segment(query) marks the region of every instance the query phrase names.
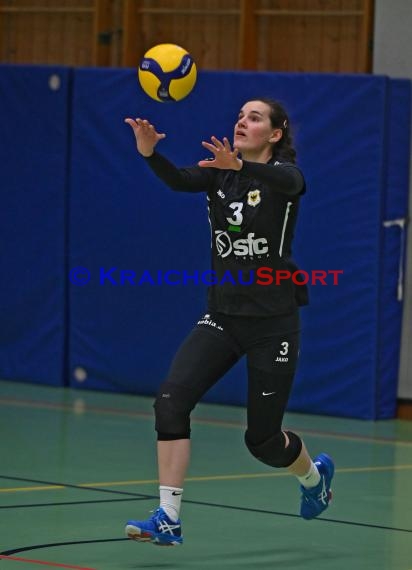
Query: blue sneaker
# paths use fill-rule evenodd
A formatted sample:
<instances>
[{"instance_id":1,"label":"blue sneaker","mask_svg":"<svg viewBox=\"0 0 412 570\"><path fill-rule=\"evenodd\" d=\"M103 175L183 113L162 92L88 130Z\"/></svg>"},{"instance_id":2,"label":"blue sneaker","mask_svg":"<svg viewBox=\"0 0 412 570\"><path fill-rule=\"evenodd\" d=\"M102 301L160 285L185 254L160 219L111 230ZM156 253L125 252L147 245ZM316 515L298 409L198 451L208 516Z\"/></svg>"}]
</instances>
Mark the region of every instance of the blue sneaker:
<instances>
[{"instance_id":1,"label":"blue sneaker","mask_svg":"<svg viewBox=\"0 0 412 570\"><path fill-rule=\"evenodd\" d=\"M301 501L301 509L300 514L305 519L313 519L319 515L328 507L329 503L332 499L332 493L330 487L334 472L334 464L331 458L326 454L322 453L315 458L314 462L317 467L321 477L321 479L317 486L312 488L306 488L301 485L301 490L302 494Z\"/></svg>"},{"instance_id":2,"label":"blue sneaker","mask_svg":"<svg viewBox=\"0 0 412 570\"><path fill-rule=\"evenodd\" d=\"M149 519L143 521L129 520L126 525L125 530L127 536L131 539L143 542L151 542L160 546L175 546L183 544L183 537L181 534L181 520L174 522L169 518L163 508L159 507Z\"/></svg>"}]
</instances>

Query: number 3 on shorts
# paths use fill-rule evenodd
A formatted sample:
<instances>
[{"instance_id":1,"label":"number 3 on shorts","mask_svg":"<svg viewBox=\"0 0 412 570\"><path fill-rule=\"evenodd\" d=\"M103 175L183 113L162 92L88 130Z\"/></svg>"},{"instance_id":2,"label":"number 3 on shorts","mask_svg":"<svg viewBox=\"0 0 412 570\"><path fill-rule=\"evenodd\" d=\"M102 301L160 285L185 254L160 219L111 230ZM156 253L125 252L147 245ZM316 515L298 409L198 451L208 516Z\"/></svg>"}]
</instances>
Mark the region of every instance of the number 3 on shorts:
<instances>
[{"instance_id":1,"label":"number 3 on shorts","mask_svg":"<svg viewBox=\"0 0 412 570\"><path fill-rule=\"evenodd\" d=\"M279 352L280 355L284 356L288 354L289 347L289 343L285 341L281 343L282 348Z\"/></svg>"}]
</instances>

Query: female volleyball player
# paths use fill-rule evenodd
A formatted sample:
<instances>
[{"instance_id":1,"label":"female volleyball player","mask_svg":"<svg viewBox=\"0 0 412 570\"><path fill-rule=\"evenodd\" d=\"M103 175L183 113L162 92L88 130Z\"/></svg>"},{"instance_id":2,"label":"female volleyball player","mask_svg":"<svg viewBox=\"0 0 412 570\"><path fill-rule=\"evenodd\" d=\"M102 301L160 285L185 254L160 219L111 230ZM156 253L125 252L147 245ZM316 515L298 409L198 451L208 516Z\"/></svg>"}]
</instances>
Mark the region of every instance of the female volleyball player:
<instances>
[{"instance_id":1,"label":"female volleyball player","mask_svg":"<svg viewBox=\"0 0 412 570\"><path fill-rule=\"evenodd\" d=\"M209 288L207 311L180 347L158 392L155 404L160 495L160 506L149 520L129 520L125 532L132 539L163 545L177 545L183 542L180 514L184 480L190 457L190 413L202 397L244 354L247 358L248 377L247 428L244 441L251 454L264 463L277 468L287 468L300 481L301 499L300 515L307 520L316 517L327 508L331 497L330 487L335 467L329 456L323 453L312 461L301 438L291 431L282 430L282 422L293 380L299 351L299 323L298 306L306 303L306 288L292 284L290 279L275 280L276 272L297 270L290 257L292 241L300 197L305 191L304 177L296 166L287 114L279 103L270 99L262 98L246 102L241 109L234 128L233 148L226 137L221 141L214 137L201 145L211 153L211 159L200 161L195 167L179 169L155 150L157 143L166 136L146 120L126 118L134 133L138 151L155 174L175 191L206 192L212 235L212 267L218 282ZM256 281L246 286L224 278L228 274L248 279L252 273Z\"/></svg>"}]
</instances>

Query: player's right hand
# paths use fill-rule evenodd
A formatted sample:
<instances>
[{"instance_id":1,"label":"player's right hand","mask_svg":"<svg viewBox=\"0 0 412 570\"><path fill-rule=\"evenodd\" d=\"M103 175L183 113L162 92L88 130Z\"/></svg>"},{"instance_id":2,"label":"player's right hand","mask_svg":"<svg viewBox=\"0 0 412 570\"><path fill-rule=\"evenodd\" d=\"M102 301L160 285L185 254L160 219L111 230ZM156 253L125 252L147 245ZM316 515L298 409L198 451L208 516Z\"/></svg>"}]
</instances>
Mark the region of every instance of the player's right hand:
<instances>
[{"instance_id":1,"label":"player's right hand","mask_svg":"<svg viewBox=\"0 0 412 570\"><path fill-rule=\"evenodd\" d=\"M126 118L125 123L129 124L133 130L135 136L137 149L140 154L145 157L151 156L157 143L162 139L166 137L166 134L157 132L154 126L145 119L135 118L137 119Z\"/></svg>"}]
</instances>

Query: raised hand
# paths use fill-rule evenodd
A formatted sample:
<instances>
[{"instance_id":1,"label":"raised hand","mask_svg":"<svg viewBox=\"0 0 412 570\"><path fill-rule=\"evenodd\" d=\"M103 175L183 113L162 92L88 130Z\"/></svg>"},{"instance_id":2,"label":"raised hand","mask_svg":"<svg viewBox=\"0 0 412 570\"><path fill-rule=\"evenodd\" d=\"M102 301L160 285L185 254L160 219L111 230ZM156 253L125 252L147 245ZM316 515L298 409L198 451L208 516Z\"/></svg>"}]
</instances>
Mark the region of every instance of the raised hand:
<instances>
[{"instance_id":1,"label":"raised hand","mask_svg":"<svg viewBox=\"0 0 412 570\"><path fill-rule=\"evenodd\" d=\"M228 138L224 137L222 142L212 135L210 143L203 141L202 146L209 150L215 157L211 160L203 160L198 162L198 166L232 170L240 170L242 167L242 160L238 157L239 151L235 147L232 151Z\"/></svg>"},{"instance_id":2,"label":"raised hand","mask_svg":"<svg viewBox=\"0 0 412 570\"><path fill-rule=\"evenodd\" d=\"M129 124L133 130L135 136L137 149L140 154L146 157L151 156L157 143L166 137L166 134L157 132L154 126L148 121L144 119L137 118L134 120L130 118L126 118L125 123Z\"/></svg>"}]
</instances>

